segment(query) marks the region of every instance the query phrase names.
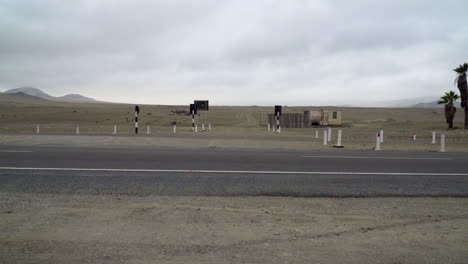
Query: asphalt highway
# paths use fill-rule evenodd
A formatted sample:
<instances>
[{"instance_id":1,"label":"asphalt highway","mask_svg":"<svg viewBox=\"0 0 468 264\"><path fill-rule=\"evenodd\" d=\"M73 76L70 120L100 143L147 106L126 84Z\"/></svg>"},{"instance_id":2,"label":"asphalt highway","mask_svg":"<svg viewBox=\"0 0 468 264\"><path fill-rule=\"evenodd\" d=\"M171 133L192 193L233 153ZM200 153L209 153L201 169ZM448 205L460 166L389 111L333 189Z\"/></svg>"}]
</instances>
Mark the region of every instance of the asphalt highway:
<instances>
[{"instance_id":1,"label":"asphalt highway","mask_svg":"<svg viewBox=\"0 0 468 264\"><path fill-rule=\"evenodd\" d=\"M196 149L162 148L156 149L138 148L19 147L3 145L0 149L0 191L11 192L110 194L123 195L271 195L316 197L368 197L391 196L453 196L464 197L468 196L468 153L447 153L343 151L330 152L320 151L247 150L210 148Z\"/></svg>"}]
</instances>

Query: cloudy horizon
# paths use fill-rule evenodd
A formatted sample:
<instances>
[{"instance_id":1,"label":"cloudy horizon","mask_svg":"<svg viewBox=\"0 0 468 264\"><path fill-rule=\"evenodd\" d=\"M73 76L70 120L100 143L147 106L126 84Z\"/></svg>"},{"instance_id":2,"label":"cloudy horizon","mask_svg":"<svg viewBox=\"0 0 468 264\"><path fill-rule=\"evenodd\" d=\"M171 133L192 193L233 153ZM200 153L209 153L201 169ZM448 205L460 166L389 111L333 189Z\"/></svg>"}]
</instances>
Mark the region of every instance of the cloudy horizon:
<instances>
[{"instance_id":1,"label":"cloudy horizon","mask_svg":"<svg viewBox=\"0 0 468 264\"><path fill-rule=\"evenodd\" d=\"M7 1L0 1L0 59L0 91L31 85L55 96L77 93L102 101L153 104L187 104L196 99L208 99L214 105L365 105L373 102L440 95L449 90L459 91L452 85L456 74L451 70L468 59L468 21L464 1L394 1L344 0L324 1L111 1Z\"/></svg>"}]
</instances>

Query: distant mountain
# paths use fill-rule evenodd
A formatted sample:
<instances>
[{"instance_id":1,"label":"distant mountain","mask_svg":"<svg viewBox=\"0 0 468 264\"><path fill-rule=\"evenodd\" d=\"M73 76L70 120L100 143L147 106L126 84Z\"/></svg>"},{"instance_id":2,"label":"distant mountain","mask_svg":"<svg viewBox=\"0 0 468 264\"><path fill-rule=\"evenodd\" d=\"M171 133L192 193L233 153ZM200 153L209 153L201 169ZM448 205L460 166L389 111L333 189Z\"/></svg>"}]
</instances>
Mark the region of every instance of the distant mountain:
<instances>
[{"instance_id":1,"label":"distant mountain","mask_svg":"<svg viewBox=\"0 0 468 264\"><path fill-rule=\"evenodd\" d=\"M39 89L32 87L23 87L21 88L11 89L4 92L6 94L10 94L21 93L33 96L42 98L48 100L52 100L55 98L45 93Z\"/></svg>"},{"instance_id":2,"label":"distant mountain","mask_svg":"<svg viewBox=\"0 0 468 264\"><path fill-rule=\"evenodd\" d=\"M89 103L93 102L97 102L97 101L91 98L87 97L77 94L70 94L59 97L55 97L48 94L39 89L32 87L20 87L22 88L11 89L4 92L4 94L13 94L22 93L28 95L37 97L48 100L66 102L75 102L82 103L86 102Z\"/></svg>"},{"instance_id":3,"label":"distant mountain","mask_svg":"<svg viewBox=\"0 0 468 264\"><path fill-rule=\"evenodd\" d=\"M61 101L80 102L95 102L97 101L93 99L88 97L83 96L79 94L69 94L64 96L58 97L56 98L60 100Z\"/></svg>"},{"instance_id":4,"label":"distant mountain","mask_svg":"<svg viewBox=\"0 0 468 264\"><path fill-rule=\"evenodd\" d=\"M416 108L442 108L445 106L442 104L438 104L437 101L433 101L433 102L422 103L418 103L411 106L409 107ZM459 102L456 102L454 103L455 107L460 108L461 106Z\"/></svg>"}]
</instances>

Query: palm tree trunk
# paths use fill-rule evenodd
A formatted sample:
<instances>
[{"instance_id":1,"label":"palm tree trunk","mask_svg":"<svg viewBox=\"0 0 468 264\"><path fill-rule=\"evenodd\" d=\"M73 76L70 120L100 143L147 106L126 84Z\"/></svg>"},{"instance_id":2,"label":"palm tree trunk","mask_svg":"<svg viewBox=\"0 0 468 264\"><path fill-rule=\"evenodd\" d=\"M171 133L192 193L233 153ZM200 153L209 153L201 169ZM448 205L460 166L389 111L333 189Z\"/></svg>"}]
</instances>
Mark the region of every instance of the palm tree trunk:
<instances>
[{"instance_id":1,"label":"palm tree trunk","mask_svg":"<svg viewBox=\"0 0 468 264\"><path fill-rule=\"evenodd\" d=\"M468 129L468 107L465 106L464 110L465 114L464 129Z\"/></svg>"}]
</instances>

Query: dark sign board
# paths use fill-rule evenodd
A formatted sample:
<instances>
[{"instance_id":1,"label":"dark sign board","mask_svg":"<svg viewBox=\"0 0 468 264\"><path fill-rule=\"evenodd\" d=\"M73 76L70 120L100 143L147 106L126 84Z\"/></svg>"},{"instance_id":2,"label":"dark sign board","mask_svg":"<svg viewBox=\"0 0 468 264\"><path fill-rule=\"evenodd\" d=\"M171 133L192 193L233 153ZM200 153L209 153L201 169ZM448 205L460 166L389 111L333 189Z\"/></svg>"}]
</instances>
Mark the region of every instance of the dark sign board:
<instances>
[{"instance_id":1,"label":"dark sign board","mask_svg":"<svg viewBox=\"0 0 468 264\"><path fill-rule=\"evenodd\" d=\"M282 112L282 106L280 105L275 105L275 116L277 115L281 116Z\"/></svg>"},{"instance_id":2,"label":"dark sign board","mask_svg":"<svg viewBox=\"0 0 468 264\"><path fill-rule=\"evenodd\" d=\"M197 109L195 104L190 104L190 114L197 114Z\"/></svg>"},{"instance_id":3,"label":"dark sign board","mask_svg":"<svg viewBox=\"0 0 468 264\"><path fill-rule=\"evenodd\" d=\"M209 109L209 101L207 100L195 100L194 103L196 106L197 110L204 111L208 111Z\"/></svg>"}]
</instances>

